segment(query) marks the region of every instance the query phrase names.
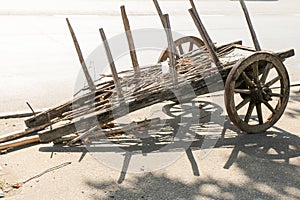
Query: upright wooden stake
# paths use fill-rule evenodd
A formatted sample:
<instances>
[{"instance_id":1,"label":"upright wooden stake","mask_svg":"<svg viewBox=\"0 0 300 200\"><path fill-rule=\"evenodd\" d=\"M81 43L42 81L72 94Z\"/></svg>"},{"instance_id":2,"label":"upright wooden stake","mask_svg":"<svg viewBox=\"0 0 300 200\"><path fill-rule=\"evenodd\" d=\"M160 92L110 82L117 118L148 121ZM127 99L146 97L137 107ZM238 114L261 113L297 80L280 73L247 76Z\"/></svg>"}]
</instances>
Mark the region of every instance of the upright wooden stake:
<instances>
[{"instance_id":1,"label":"upright wooden stake","mask_svg":"<svg viewBox=\"0 0 300 200\"><path fill-rule=\"evenodd\" d=\"M212 60L217 67L220 68L220 62L215 51L213 45L212 47L210 43L204 32L204 29L200 26L204 26L203 25L200 19L196 16L195 11L192 7L189 11L198 30L202 38Z\"/></svg>"},{"instance_id":2,"label":"upright wooden stake","mask_svg":"<svg viewBox=\"0 0 300 200\"><path fill-rule=\"evenodd\" d=\"M199 24L205 36L205 37L210 45L211 46L212 46L215 51L216 49L216 48L214 44L209 36L209 35L201 20L201 19L198 13L195 5L193 0L189 0L192 7L194 11L195 16L196 16L200 23Z\"/></svg>"},{"instance_id":3,"label":"upright wooden stake","mask_svg":"<svg viewBox=\"0 0 300 200\"><path fill-rule=\"evenodd\" d=\"M135 74L139 75L140 73L140 71L139 66L135 49L135 47L132 34L130 27L129 21L127 16L126 11L124 6L121 6L121 12L124 26L127 38L130 51L130 54L132 62L134 68Z\"/></svg>"},{"instance_id":4,"label":"upright wooden stake","mask_svg":"<svg viewBox=\"0 0 300 200\"><path fill-rule=\"evenodd\" d=\"M252 24L248 10L245 4L244 0L240 0L240 3L242 7L244 14L246 18L249 29L251 33L252 38L256 51L261 51L261 48L258 41L254 28Z\"/></svg>"},{"instance_id":5,"label":"upright wooden stake","mask_svg":"<svg viewBox=\"0 0 300 200\"><path fill-rule=\"evenodd\" d=\"M169 62L171 74L172 76L173 83L176 87L178 84L178 80L176 66L176 57L175 46L172 34L171 29L169 18L169 16L170 15L167 14L163 15L163 20L164 18L166 28L165 29L167 37L168 42L168 46Z\"/></svg>"},{"instance_id":6,"label":"upright wooden stake","mask_svg":"<svg viewBox=\"0 0 300 200\"><path fill-rule=\"evenodd\" d=\"M82 68L83 71L89 87L91 91L95 91L96 89L96 88L89 73L84 60L80 47L75 34L71 25L67 17L66 19L72 38L78 55L79 60L81 64Z\"/></svg>"},{"instance_id":7,"label":"upright wooden stake","mask_svg":"<svg viewBox=\"0 0 300 200\"><path fill-rule=\"evenodd\" d=\"M116 68L114 62L109 46L103 29L99 29L101 37L103 41L105 49L110 66L114 82L115 86L117 90L117 94L119 98L121 98L123 97L122 92L121 84L120 84Z\"/></svg>"}]
</instances>

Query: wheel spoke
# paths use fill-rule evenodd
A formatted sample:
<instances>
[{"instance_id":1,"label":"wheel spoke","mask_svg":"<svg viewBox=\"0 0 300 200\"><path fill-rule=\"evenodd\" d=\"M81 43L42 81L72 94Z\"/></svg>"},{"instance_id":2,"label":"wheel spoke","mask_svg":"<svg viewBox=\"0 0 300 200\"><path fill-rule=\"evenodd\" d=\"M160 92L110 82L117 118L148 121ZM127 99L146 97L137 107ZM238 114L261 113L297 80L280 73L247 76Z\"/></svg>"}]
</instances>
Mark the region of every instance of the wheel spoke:
<instances>
[{"instance_id":1,"label":"wheel spoke","mask_svg":"<svg viewBox=\"0 0 300 200\"><path fill-rule=\"evenodd\" d=\"M282 94L272 93L269 95L272 97L278 97L282 98L284 96Z\"/></svg>"},{"instance_id":2,"label":"wheel spoke","mask_svg":"<svg viewBox=\"0 0 300 200\"><path fill-rule=\"evenodd\" d=\"M256 86L254 84L249 77L245 72L242 72L242 76L248 86L252 87Z\"/></svg>"},{"instance_id":3,"label":"wheel spoke","mask_svg":"<svg viewBox=\"0 0 300 200\"><path fill-rule=\"evenodd\" d=\"M276 83L278 81L282 79L280 78L282 77L278 76L277 77L273 79L267 83L266 82L265 87L269 87Z\"/></svg>"},{"instance_id":4,"label":"wheel spoke","mask_svg":"<svg viewBox=\"0 0 300 200\"><path fill-rule=\"evenodd\" d=\"M261 103L257 103L259 104L256 104L256 109L259 122L259 124L263 124L263 120L262 111Z\"/></svg>"},{"instance_id":5,"label":"wheel spoke","mask_svg":"<svg viewBox=\"0 0 300 200\"><path fill-rule=\"evenodd\" d=\"M256 62L252 65L253 69L253 78L255 83L258 84L259 80L259 73L258 64L260 63Z\"/></svg>"},{"instance_id":6,"label":"wheel spoke","mask_svg":"<svg viewBox=\"0 0 300 200\"><path fill-rule=\"evenodd\" d=\"M250 102L246 115L244 120L247 124L248 123L252 114L253 110L255 106L256 105L252 102Z\"/></svg>"},{"instance_id":7,"label":"wheel spoke","mask_svg":"<svg viewBox=\"0 0 300 200\"><path fill-rule=\"evenodd\" d=\"M273 66L273 64L272 63L268 63L266 66L260 81L264 84L265 84L267 77L269 73Z\"/></svg>"},{"instance_id":8,"label":"wheel spoke","mask_svg":"<svg viewBox=\"0 0 300 200\"><path fill-rule=\"evenodd\" d=\"M274 114L276 113L275 109L267 102L264 102L264 103L269 110Z\"/></svg>"},{"instance_id":9,"label":"wheel spoke","mask_svg":"<svg viewBox=\"0 0 300 200\"><path fill-rule=\"evenodd\" d=\"M193 42L190 42L189 48L189 52L193 50L193 44L194 46Z\"/></svg>"},{"instance_id":10,"label":"wheel spoke","mask_svg":"<svg viewBox=\"0 0 300 200\"><path fill-rule=\"evenodd\" d=\"M184 53L183 48L181 43L178 47L179 49L180 55L183 55Z\"/></svg>"},{"instance_id":11,"label":"wheel spoke","mask_svg":"<svg viewBox=\"0 0 300 200\"><path fill-rule=\"evenodd\" d=\"M249 98L244 99L241 103L239 103L236 107L237 112L239 110L243 107L248 103L249 103L251 99Z\"/></svg>"},{"instance_id":12,"label":"wheel spoke","mask_svg":"<svg viewBox=\"0 0 300 200\"><path fill-rule=\"evenodd\" d=\"M251 91L248 89L235 89L234 92L237 93L247 94L251 94Z\"/></svg>"}]
</instances>

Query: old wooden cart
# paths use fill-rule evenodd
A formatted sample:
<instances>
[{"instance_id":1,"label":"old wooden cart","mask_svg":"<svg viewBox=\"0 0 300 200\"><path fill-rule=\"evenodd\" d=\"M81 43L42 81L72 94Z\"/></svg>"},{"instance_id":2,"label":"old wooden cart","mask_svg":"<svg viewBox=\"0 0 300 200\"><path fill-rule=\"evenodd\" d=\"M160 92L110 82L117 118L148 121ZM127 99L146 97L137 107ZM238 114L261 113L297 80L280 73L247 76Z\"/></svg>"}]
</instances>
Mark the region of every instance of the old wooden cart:
<instances>
[{"instance_id":1,"label":"old wooden cart","mask_svg":"<svg viewBox=\"0 0 300 200\"><path fill-rule=\"evenodd\" d=\"M290 50L277 53L270 51L261 50L248 14L247 8L242 0L240 2L244 11L255 46L255 48L245 46L239 41L217 47L212 41L202 23L193 1L190 0L191 8L189 12L203 40L196 37L189 36L173 41L168 15L162 13L158 2L153 0L168 38L168 48L162 52L158 64L148 67L140 67L138 63L133 40L128 20L124 6L120 7L125 28L134 70L124 73L117 73L104 31L100 28L100 33L102 37L111 69L111 80L98 83L93 82L89 74L74 32L68 20L68 25L89 87L82 90L89 91L67 103L38 114L25 121L28 129L0 140L2 142L34 132L38 132L40 142L47 142L55 140L67 135L77 133L77 139L82 138L82 134L101 127L114 119L125 115L130 112L167 100L182 102L192 99L196 96L218 91L225 89L224 98L228 116L235 126L247 133L257 133L262 132L273 126L279 119L287 106L290 86L288 74L283 62L287 58L294 55L294 51ZM162 65L167 62L169 66L169 73L162 73ZM162 84L154 77L163 77L164 83ZM187 88L193 88L193 93L188 92Z\"/></svg>"}]
</instances>

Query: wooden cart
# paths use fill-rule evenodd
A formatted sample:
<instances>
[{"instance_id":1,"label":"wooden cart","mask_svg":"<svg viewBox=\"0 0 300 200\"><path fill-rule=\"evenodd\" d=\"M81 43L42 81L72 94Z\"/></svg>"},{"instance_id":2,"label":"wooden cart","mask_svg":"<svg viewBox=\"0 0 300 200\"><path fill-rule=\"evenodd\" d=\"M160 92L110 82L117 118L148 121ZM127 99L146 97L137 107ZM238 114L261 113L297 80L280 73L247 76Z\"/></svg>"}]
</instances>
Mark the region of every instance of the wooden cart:
<instances>
[{"instance_id":1,"label":"wooden cart","mask_svg":"<svg viewBox=\"0 0 300 200\"><path fill-rule=\"evenodd\" d=\"M184 37L174 41L172 37L170 23L168 15L162 13L157 0L153 0L166 33L168 40L168 48L161 55L158 60L158 64L149 67L141 67L138 62L128 20L124 6L120 7L126 32L133 66L133 71L117 73L107 40L104 33L103 28L99 30L104 43L111 70L110 80L98 83L92 81L86 66L75 35L68 18L67 22L89 87L84 89L85 93L64 104L41 113L35 115L25 121L28 129L0 140L2 142L34 132L38 133L40 142L49 142L74 133L82 137L82 133L86 133L91 130L98 129L115 119L142 108L167 100L182 102L192 99L199 95L225 90L224 97L228 115L233 124L241 130L248 133L260 133L272 127L282 115L287 105L289 97L290 86L288 73L283 63L285 59L294 55L294 51L290 50L282 52L276 52L261 50L244 2L240 0L243 9L250 29L255 48L243 46L241 41L219 46L215 46L202 23L193 1L189 0L192 7L189 12L200 34L202 39L191 36ZM162 67L166 62L169 66L169 73L163 74ZM163 86L155 77L164 79ZM193 92L188 92L191 87Z\"/></svg>"}]
</instances>

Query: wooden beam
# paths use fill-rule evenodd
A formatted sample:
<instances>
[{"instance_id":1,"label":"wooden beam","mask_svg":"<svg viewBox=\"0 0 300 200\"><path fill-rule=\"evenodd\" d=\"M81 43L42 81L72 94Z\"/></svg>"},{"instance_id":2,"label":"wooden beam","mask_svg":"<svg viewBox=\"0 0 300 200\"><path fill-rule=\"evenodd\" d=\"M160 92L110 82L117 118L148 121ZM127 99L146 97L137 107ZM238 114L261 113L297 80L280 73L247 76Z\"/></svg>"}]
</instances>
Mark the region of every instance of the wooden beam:
<instances>
[{"instance_id":1,"label":"wooden beam","mask_svg":"<svg viewBox=\"0 0 300 200\"><path fill-rule=\"evenodd\" d=\"M121 6L120 9L121 9L121 13L123 21L125 32L126 34L129 47L131 60L132 62L135 73L135 74L139 75L140 73L139 65L135 49L135 47L131 30L129 22L125 8L125 6Z\"/></svg>"},{"instance_id":2,"label":"wooden beam","mask_svg":"<svg viewBox=\"0 0 300 200\"><path fill-rule=\"evenodd\" d=\"M0 136L0 143L10 141L8 140L12 140L23 136L29 135L29 134L37 132L44 129L49 126L50 126L50 123L46 123L46 124L36 127L27 129L22 131L16 131L11 133L3 134Z\"/></svg>"},{"instance_id":3,"label":"wooden beam","mask_svg":"<svg viewBox=\"0 0 300 200\"><path fill-rule=\"evenodd\" d=\"M99 29L102 40L104 44L104 46L109 63L113 78L114 82L117 92L118 97L121 98L123 97L122 92L121 84L120 84L117 72L113 58L111 52L110 48L108 44L108 42L103 29Z\"/></svg>"},{"instance_id":4,"label":"wooden beam","mask_svg":"<svg viewBox=\"0 0 300 200\"><path fill-rule=\"evenodd\" d=\"M261 48L258 41L257 36L256 34L253 26L251 20L248 10L244 1L245 0L240 0L240 3L242 7L244 14L246 18L247 23L250 31L251 35L256 51L261 51Z\"/></svg>"},{"instance_id":5,"label":"wooden beam","mask_svg":"<svg viewBox=\"0 0 300 200\"><path fill-rule=\"evenodd\" d=\"M18 147L29 144L31 144L35 143L40 142L39 137L40 136L34 135L36 136L27 137L15 140L9 142L1 143L0 146L0 150L4 150L9 148Z\"/></svg>"},{"instance_id":6,"label":"wooden beam","mask_svg":"<svg viewBox=\"0 0 300 200\"><path fill-rule=\"evenodd\" d=\"M70 32L76 49L80 63L81 63L82 69L84 73L86 79L90 90L93 91L95 91L96 88L92 79L89 73L84 60L81 49L80 48L78 41L71 25L67 17L66 19L69 29Z\"/></svg>"}]
</instances>

